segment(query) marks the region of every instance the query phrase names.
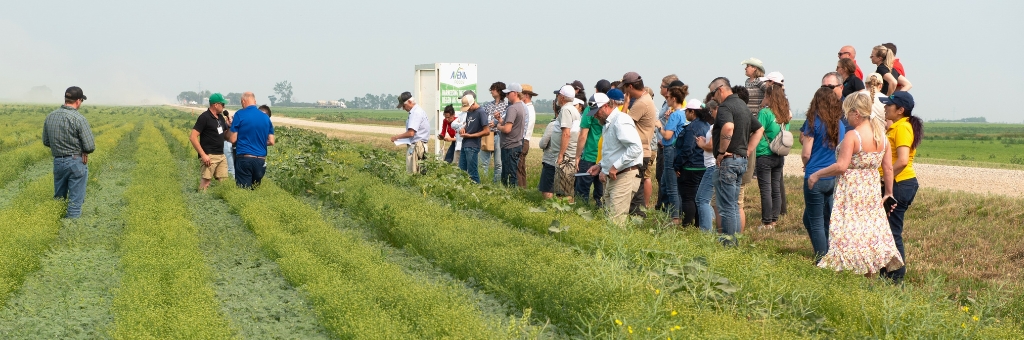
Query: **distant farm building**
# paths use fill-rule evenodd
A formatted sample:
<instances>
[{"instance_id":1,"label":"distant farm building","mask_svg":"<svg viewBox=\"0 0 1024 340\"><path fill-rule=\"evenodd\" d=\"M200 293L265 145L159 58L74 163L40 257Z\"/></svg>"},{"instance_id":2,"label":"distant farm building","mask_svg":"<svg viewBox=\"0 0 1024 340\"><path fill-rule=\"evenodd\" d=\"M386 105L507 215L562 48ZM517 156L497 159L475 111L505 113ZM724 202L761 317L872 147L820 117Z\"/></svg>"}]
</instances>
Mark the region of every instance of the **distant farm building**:
<instances>
[{"instance_id":1,"label":"distant farm building","mask_svg":"<svg viewBox=\"0 0 1024 340\"><path fill-rule=\"evenodd\" d=\"M347 108L346 104L344 102L340 101L327 101L321 100L316 102L316 108L339 108L343 109Z\"/></svg>"}]
</instances>

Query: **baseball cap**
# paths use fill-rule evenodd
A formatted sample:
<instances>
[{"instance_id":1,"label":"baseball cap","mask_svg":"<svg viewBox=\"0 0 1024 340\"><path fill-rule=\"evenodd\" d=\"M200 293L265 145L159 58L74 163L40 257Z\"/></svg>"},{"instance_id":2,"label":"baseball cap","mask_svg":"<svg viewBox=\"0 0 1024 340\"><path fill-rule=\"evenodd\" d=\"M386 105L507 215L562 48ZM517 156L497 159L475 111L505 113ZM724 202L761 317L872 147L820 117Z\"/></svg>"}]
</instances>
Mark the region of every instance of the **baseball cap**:
<instances>
[{"instance_id":1,"label":"baseball cap","mask_svg":"<svg viewBox=\"0 0 1024 340\"><path fill-rule=\"evenodd\" d=\"M677 87L681 87L685 85L681 80L675 80L668 84L668 88Z\"/></svg>"},{"instance_id":2,"label":"baseball cap","mask_svg":"<svg viewBox=\"0 0 1024 340\"><path fill-rule=\"evenodd\" d=\"M560 95L571 98L575 97L576 91L572 86L573 85L564 85L558 90L553 92L555 93L553 94Z\"/></svg>"},{"instance_id":3,"label":"baseball cap","mask_svg":"<svg viewBox=\"0 0 1024 340\"><path fill-rule=\"evenodd\" d=\"M628 72L623 75L621 82L624 84L631 84L639 81L642 79L640 75L638 73L634 72Z\"/></svg>"},{"instance_id":4,"label":"baseball cap","mask_svg":"<svg viewBox=\"0 0 1024 340\"><path fill-rule=\"evenodd\" d=\"M703 105L700 99L695 98L693 99L686 100L687 104L685 108L687 110L699 110L703 109Z\"/></svg>"},{"instance_id":5,"label":"baseball cap","mask_svg":"<svg viewBox=\"0 0 1024 340\"><path fill-rule=\"evenodd\" d=\"M76 100L80 99L85 100L88 98L84 94L81 88L76 86L71 87L67 88L64 97L69 100Z\"/></svg>"},{"instance_id":6,"label":"baseball cap","mask_svg":"<svg viewBox=\"0 0 1024 340\"><path fill-rule=\"evenodd\" d=\"M221 104L226 105L226 101L221 93L213 93L209 98L209 104L211 105L216 103L220 103Z\"/></svg>"},{"instance_id":7,"label":"baseball cap","mask_svg":"<svg viewBox=\"0 0 1024 340\"><path fill-rule=\"evenodd\" d=\"M624 93L619 89L612 89L608 91L607 96L610 100L620 101L624 101Z\"/></svg>"},{"instance_id":8,"label":"baseball cap","mask_svg":"<svg viewBox=\"0 0 1024 340\"><path fill-rule=\"evenodd\" d=\"M585 89L584 88L584 86L582 82L578 80L574 80L573 82L565 84L568 85L570 85L574 87L577 91Z\"/></svg>"},{"instance_id":9,"label":"baseball cap","mask_svg":"<svg viewBox=\"0 0 1024 340\"><path fill-rule=\"evenodd\" d=\"M574 98L572 104L575 105L586 105L586 103L584 101L577 98Z\"/></svg>"},{"instance_id":10,"label":"baseball cap","mask_svg":"<svg viewBox=\"0 0 1024 340\"><path fill-rule=\"evenodd\" d=\"M892 104L905 109L906 110L913 110L915 104L913 96L909 92L903 91L898 91L893 93L893 95L886 97L880 97L879 99L884 105L888 105Z\"/></svg>"},{"instance_id":11,"label":"baseball cap","mask_svg":"<svg viewBox=\"0 0 1024 340\"><path fill-rule=\"evenodd\" d=\"M611 88L611 84L608 80L604 79L601 79L596 83L595 88L597 92L602 93L607 93Z\"/></svg>"},{"instance_id":12,"label":"baseball cap","mask_svg":"<svg viewBox=\"0 0 1024 340\"><path fill-rule=\"evenodd\" d=\"M760 69L763 73L765 69L764 69L762 61L756 58L751 57L741 62L741 65L749 65L759 69Z\"/></svg>"},{"instance_id":13,"label":"baseball cap","mask_svg":"<svg viewBox=\"0 0 1024 340\"><path fill-rule=\"evenodd\" d=\"M506 93L514 92L520 93L524 92L522 86L518 83L511 83L506 89L502 90L502 92L508 94Z\"/></svg>"},{"instance_id":14,"label":"baseball cap","mask_svg":"<svg viewBox=\"0 0 1024 340\"><path fill-rule=\"evenodd\" d=\"M410 99L412 98L412 96L410 92L407 91L402 93L401 94L398 98L398 104L396 108L403 108L404 103Z\"/></svg>"},{"instance_id":15,"label":"baseball cap","mask_svg":"<svg viewBox=\"0 0 1024 340\"><path fill-rule=\"evenodd\" d=\"M592 108L590 111L590 115L593 115L597 111L596 109L600 108L606 104L610 101L609 97L605 94L600 92L594 94L591 98L591 103Z\"/></svg>"},{"instance_id":16,"label":"baseball cap","mask_svg":"<svg viewBox=\"0 0 1024 340\"><path fill-rule=\"evenodd\" d=\"M474 95L470 94L466 94L468 95L464 95L461 99L461 107L460 111L463 112L468 112L473 105L475 104L475 100Z\"/></svg>"},{"instance_id":17,"label":"baseball cap","mask_svg":"<svg viewBox=\"0 0 1024 340\"><path fill-rule=\"evenodd\" d=\"M784 79L783 75L779 72L775 71L766 74L764 79L772 81L776 83L784 83Z\"/></svg>"},{"instance_id":18,"label":"baseball cap","mask_svg":"<svg viewBox=\"0 0 1024 340\"><path fill-rule=\"evenodd\" d=\"M528 84L523 84L522 87L522 93L532 96L537 96L538 94L534 92L533 93L533 89L532 85Z\"/></svg>"}]
</instances>

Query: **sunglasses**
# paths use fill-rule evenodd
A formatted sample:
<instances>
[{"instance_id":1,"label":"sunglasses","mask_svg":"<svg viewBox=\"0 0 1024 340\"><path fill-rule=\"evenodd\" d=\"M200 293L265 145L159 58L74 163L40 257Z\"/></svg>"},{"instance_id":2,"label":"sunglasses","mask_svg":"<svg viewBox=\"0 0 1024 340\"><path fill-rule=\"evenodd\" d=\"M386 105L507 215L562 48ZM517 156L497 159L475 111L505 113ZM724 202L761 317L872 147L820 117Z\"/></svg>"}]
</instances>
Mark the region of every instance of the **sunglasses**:
<instances>
[{"instance_id":1,"label":"sunglasses","mask_svg":"<svg viewBox=\"0 0 1024 340\"><path fill-rule=\"evenodd\" d=\"M821 85L822 88L836 89L834 88L842 86L843 85Z\"/></svg>"},{"instance_id":2,"label":"sunglasses","mask_svg":"<svg viewBox=\"0 0 1024 340\"><path fill-rule=\"evenodd\" d=\"M838 57L843 57L845 55L849 55L852 53L848 52L840 52L839 54L838 52Z\"/></svg>"}]
</instances>

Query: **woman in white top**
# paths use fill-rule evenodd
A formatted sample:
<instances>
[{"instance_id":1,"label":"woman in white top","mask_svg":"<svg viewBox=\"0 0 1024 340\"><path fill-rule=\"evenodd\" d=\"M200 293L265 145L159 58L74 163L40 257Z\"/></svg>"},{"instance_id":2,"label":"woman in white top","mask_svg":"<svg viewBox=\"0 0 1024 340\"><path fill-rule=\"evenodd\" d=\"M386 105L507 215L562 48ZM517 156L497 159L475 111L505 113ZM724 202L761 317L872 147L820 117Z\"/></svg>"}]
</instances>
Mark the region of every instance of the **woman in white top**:
<instances>
[{"instance_id":1,"label":"woman in white top","mask_svg":"<svg viewBox=\"0 0 1024 340\"><path fill-rule=\"evenodd\" d=\"M697 190L696 198L698 222L698 226L702 231L709 232L714 231L713 220L717 213L711 206L711 201L714 192L713 183L713 177L716 170L716 160L713 154L712 147L712 138L711 133L713 126L711 124L705 136L697 136L697 146L703 150L704 165L706 169ZM710 113L712 124L717 116L718 108L719 103L711 99L709 94L704 109Z\"/></svg>"}]
</instances>

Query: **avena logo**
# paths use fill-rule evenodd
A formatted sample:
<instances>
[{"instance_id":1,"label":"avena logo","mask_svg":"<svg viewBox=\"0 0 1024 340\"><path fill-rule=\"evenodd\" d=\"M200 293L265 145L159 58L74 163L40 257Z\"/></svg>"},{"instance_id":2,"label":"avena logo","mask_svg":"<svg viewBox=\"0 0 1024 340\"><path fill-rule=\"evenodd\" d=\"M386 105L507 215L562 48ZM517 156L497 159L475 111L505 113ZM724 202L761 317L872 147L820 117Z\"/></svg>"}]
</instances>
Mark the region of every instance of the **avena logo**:
<instances>
[{"instance_id":1,"label":"avena logo","mask_svg":"<svg viewBox=\"0 0 1024 340\"><path fill-rule=\"evenodd\" d=\"M466 71L461 68L458 69L460 70L453 71L452 74L452 80L465 80L470 78L466 76Z\"/></svg>"}]
</instances>

